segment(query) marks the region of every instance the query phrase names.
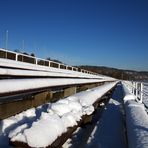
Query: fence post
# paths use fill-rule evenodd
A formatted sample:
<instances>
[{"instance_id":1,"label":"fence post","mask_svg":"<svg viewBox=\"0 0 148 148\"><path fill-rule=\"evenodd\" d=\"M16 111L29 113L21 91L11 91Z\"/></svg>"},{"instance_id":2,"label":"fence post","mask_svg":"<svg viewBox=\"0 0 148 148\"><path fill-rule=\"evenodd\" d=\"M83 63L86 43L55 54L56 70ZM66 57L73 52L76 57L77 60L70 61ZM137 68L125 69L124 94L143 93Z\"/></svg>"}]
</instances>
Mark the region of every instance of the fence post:
<instances>
[{"instance_id":1,"label":"fence post","mask_svg":"<svg viewBox=\"0 0 148 148\"><path fill-rule=\"evenodd\" d=\"M134 94L134 82L132 80L132 94Z\"/></svg>"},{"instance_id":2,"label":"fence post","mask_svg":"<svg viewBox=\"0 0 148 148\"><path fill-rule=\"evenodd\" d=\"M17 62L18 60L18 54L16 54L15 59Z\"/></svg>"},{"instance_id":3,"label":"fence post","mask_svg":"<svg viewBox=\"0 0 148 148\"><path fill-rule=\"evenodd\" d=\"M62 65L58 63L58 67L60 70L60 65Z\"/></svg>"},{"instance_id":4,"label":"fence post","mask_svg":"<svg viewBox=\"0 0 148 148\"><path fill-rule=\"evenodd\" d=\"M142 104L143 98L143 83L140 83L140 101Z\"/></svg>"},{"instance_id":5,"label":"fence post","mask_svg":"<svg viewBox=\"0 0 148 148\"><path fill-rule=\"evenodd\" d=\"M136 97L136 82L134 82L134 93L133 93Z\"/></svg>"},{"instance_id":6,"label":"fence post","mask_svg":"<svg viewBox=\"0 0 148 148\"><path fill-rule=\"evenodd\" d=\"M136 98L138 98L138 83L136 81Z\"/></svg>"},{"instance_id":7,"label":"fence post","mask_svg":"<svg viewBox=\"0 0 148 148\"><path fill-rule=\"evenodd\" d=\"M38 60L39 59L35 58L35 65L38 65Z\"/></svg>"},{"instance_id":8,"label":"fence post","mask_svg":"<svg viewBox=\"0 0 148 148\"><path fill-rule=\"evenodd\" d=\"M64 89L64 97L67 97L76 93L77 89L76 86L72 86L74 87L69 87Z\"/></svg>"}]
</instances>

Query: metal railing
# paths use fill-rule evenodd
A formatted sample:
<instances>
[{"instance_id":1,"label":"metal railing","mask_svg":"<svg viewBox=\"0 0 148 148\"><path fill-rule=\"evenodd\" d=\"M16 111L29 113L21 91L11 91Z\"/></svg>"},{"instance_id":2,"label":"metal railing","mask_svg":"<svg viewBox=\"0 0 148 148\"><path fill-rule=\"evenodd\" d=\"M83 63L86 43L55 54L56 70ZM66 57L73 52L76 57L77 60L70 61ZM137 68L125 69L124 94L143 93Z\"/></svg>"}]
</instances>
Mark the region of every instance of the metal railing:
<instances>
[{"instance_id":1,"label":"metal railing","mask_svg":"<svg viewBox=\"0 0 148 148\"><path fill-rule=\"evenodd\" d=\"M12 51L10 51L0 48L0 58L2 58L16 61L29 63L32 64L44 66L48 67L52 67L56 68L69 70L74 71L85 73L87 74L98 75L98 74L93 72L82 69L75 67L71 66L61 63L60 63L50 60L43 59L28 55L25 54Z\"/></svg>"},{"instance_id":2,"label":"metal railing","mask_svg":"<svg viewBox=\"0 0 148 148\"><path fill-rule=\"evenodd\" d=\"M148 93L144 91L143 87L144 89L144 83L142 82L128 81L123 81L123 82L126 86L130 92L131 93L136 97L136 101L137 101L144 104L147 109L148 107L148 105L144 103L143 98L144 95L148 96Z\"/></svg>"}]
</instances>

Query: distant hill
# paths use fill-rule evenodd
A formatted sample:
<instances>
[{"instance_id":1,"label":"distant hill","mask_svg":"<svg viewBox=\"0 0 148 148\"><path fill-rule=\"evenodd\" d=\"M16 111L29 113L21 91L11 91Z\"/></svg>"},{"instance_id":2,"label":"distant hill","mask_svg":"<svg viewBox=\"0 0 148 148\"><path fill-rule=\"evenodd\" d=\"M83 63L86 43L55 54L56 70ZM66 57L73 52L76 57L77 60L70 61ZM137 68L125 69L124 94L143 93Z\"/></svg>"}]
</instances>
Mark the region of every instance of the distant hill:
<instances>
[{"instance_id":1,"label":"distant hill","mask_svg":"<svg viewBox=\"0 0 148 148\"><path fill-rule=\"evenodd\" d=\"M76 66L90 71L91 71L101 74L113 77L118 79L131 80L137 80L148 81L148 72L144 71L142 71L138 72L140 71L126 70L113 68L100 66L93 66L83 65L81 66Z\"/></svg>"}]
</instances>

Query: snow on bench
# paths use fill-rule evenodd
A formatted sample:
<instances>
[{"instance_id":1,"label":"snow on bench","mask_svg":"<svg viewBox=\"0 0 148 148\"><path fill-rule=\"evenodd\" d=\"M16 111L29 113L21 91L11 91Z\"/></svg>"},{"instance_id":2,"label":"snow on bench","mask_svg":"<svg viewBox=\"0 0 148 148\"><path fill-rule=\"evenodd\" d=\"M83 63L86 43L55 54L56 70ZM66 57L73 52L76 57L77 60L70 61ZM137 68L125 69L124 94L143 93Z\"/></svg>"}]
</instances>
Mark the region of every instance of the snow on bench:
<instances>
[{"instance_id":1,"label":"snow on bench","mask_svg":"<svg viewBox=\"0 0 148 148\"><path fill-rule=\"evenodd\" d=\"M116 79L110 77L99 74L96 75L92 74L85 73L76 71L72 71L72 70L56 68L52 67L48 67L40 65L36 65L34 64L28 63L17 61L10 60L8 59L4 59L0 58L0 67L6 67L4 68L0 68L0 75L17 75L22 76L20 75L35 76L47 76L64 77L71 77L88 78L92 78L101 79L109 80L111 81ZM27 72L28 70L28 74Z\"/></svg>"},{"instance_id":2,"label":"snow on bench","mask_svg":"<svg viewBox=\"0 0 148 148\"><path fill-rule=\"evenodd\" d=\"M24 112L17 115L14 117L9 118L4 120L3 123L3 134L7 134L11 140L11 142L22 142L27 144L31 147L45 147L50 145L60 136L64 133L67 132L68 128L77 125L78 121L80 121L82 117L83 116L92 114L94 110L93 103L95 102L104 95L104 94L115 86L117 82L112 82L83 92L78 93L74 95L58 101L56 103L48 104L47 105L46 112L45 110L40 112L40 115L37 119L34 115L38 109L33 109L32 113L33 117L29 114L30 120L33 120L32 123L28 121L29 119L25 122L20 125L19 124L20 122L21 124L22 117L22 115L24 120ZM10 128L8 127L12 127L11 125L19 123L18 124L15 128ZM8 130L4 129L9 129L9 132Z\"/></svg>"},{"instance_id":3,"label":"snow on bench","mask_svg":"<svg viewBox=\"0 0 148 148\"><path fill-rule=\"evenodd\" d=\"M129 148L147 148L148 146L148 116L145 110L145 108L143 104L139 103L134 100L135 96L131 96L133 95L129 93L128 88L127 90L125 86L123 86L123 88L125 95L124 99L125 103L126 120L127 132L128 142Z\"/></svg>"},{"instance_id":4,"label":"snow on bench","mask_svg":"<svg viewBox=\"0 0 148 148\"><path fill-rule=\"evenodd\" d=\"M0 80L0 94L9 93L20 91L30 90L43 88L50 87L65 85L72 85L79 84L92 83L103 82L106 80L92 79L76 79L68 78L70 79L62 78L37 78L31 79L32 78L28 79L6 79Z\"/></svg>"}]
</instances>

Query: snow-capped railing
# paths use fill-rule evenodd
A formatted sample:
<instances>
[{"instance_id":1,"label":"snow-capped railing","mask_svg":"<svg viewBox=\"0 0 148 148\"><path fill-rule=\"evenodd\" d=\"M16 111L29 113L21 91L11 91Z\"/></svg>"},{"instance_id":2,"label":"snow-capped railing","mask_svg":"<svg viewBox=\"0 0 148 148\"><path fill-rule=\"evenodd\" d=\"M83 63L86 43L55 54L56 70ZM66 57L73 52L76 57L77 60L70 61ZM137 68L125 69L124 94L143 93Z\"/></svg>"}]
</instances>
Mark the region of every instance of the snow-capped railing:
<instances>
[{"instance_id":1,"label":"snow-capped railing","mask_svg":"<svg viewBox=\"0 0 148 148\"><path fill-rule=\"evenodd\" d=\"M143 90L143 83L141 82L125 81L123 81L123 82L127 88L130 92L131 93L133 94L138 102L143 103L143 95L145 92Z\"/></svg>"},{"instance_id":2,"label":"snow-capped railing","mask_svg":"<svg viewBox=\"0 0 148 148\"><path fill-rule=\"evenodd\" d=\"M56 68L69 70L74 71L90 74L94 75L98 75L98 74L93 72L82 69L75 67L71 66L61 63L60 63L50 60L43 59L28 55L12 51L10 51L0 48L0 58L3 58L16 61L29 63L37 65L40 65L48 67L52 67Z\"/></svg>"},{"instance_id":3,"label":"snow-capped railing","mask_svg":"<svg viewBox=\"0 0 148 148\"><path fill-rule=\"evenodd\" d=\"M148 133L147 129L148 127L148 123L147 112L146 108L148 107L146 105L141 98L140 103L138 99L138 92L137 92L140 86L142 86L141 89L143 88L143 84L142 84L139 82L135 82L125 81L127 82L123 82L123 87L124 99L123 97L124 102L125 114L127 135L127 143L129 148L146 148L148 145L148 139L147 141ZM143 90L140 90L140 93L141 92L139 96L142 94L143 94ZM138 101L138 102L136 101L137 99ZM133 91L133 95L132 93ZM136 96L137 94L137 98Z\"/></svg>"},{"instance_id":4,"label":"snow-capped railing","mask_svg":"<svg viewBox=\"0 0 148 148\"><path fill-rule=\"evenodd\" d=\"M126 122L127 135L128 145L129 148L147 148L148 144L148 139L147 141L148 133L147 129L148 127L148 116L144 105L133 100L128 100L127 102L126 100L124 107L125 105Z\"/></svg>"}]
</instances>

